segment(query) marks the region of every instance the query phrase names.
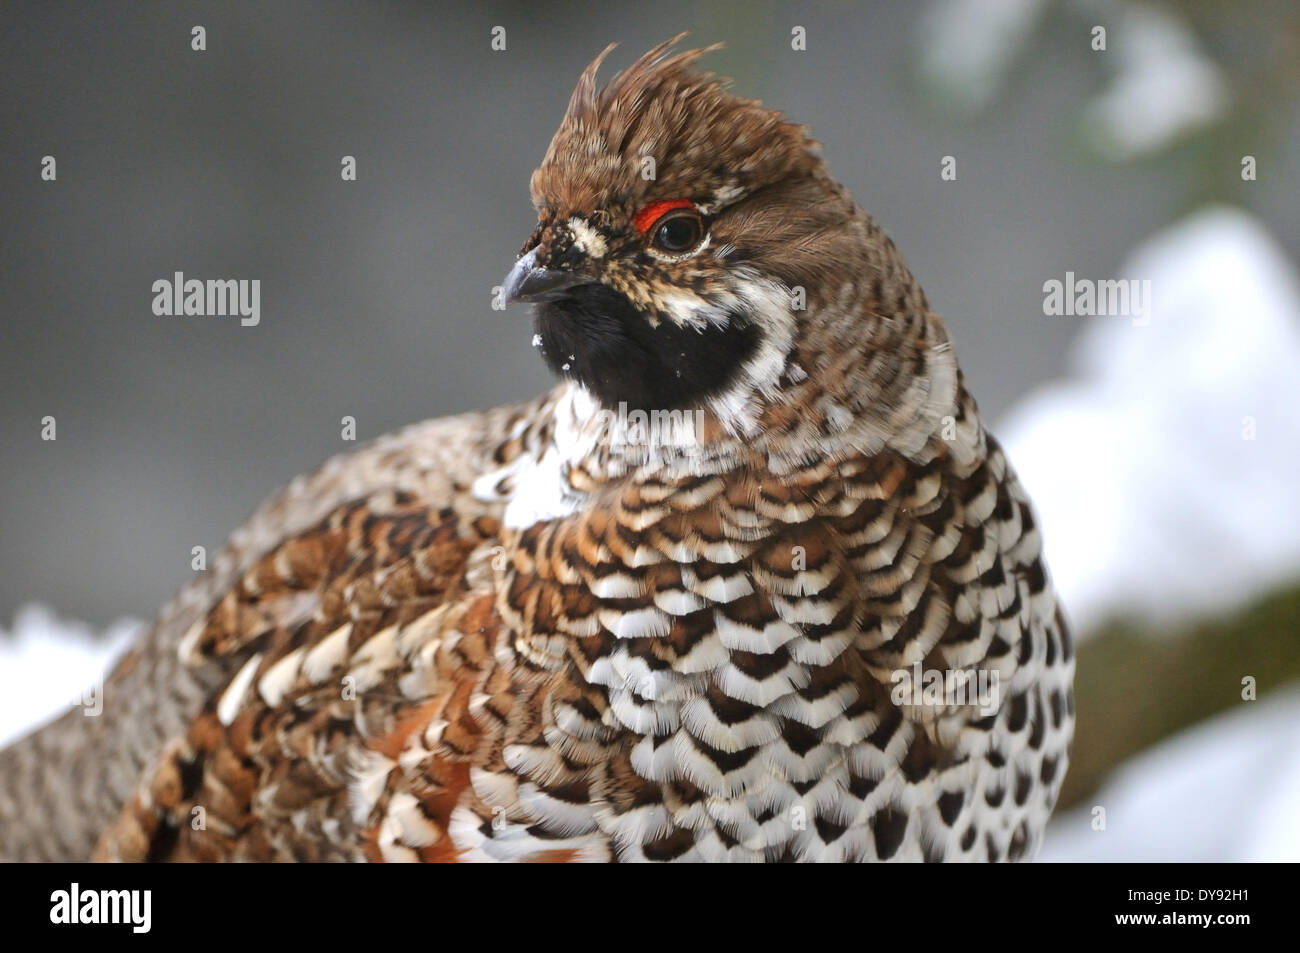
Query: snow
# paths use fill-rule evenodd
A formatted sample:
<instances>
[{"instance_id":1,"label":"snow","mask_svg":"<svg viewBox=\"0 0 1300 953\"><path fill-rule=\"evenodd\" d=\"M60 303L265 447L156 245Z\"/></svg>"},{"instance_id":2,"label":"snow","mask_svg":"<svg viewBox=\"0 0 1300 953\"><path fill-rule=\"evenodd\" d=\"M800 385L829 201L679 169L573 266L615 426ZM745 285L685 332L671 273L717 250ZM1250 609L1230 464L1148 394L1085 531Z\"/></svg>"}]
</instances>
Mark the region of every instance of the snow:
<instances>
[{"instance_id":1,"label":"snow","mask_svg":"<svg viewBox=\"0 0 1300 953\"><path fill-rule=\"evenodd\" d=\"M1084 128L1096 149L1114 160L1127 160L1148 154L1224 116L1230 101L1227 82L1218 66L1199 51L1193 32L1171 12L1137 3L1101 20L1114 22L1108 33L1108 62L1116 65L1116 74L1106 89L1089 103L1084 113Z\"/></svg>"},{"instance_id":2,"label":"snow","mask_svg":"<svg viewBox=\"0 0 1300 953\"><path fill-rule=\"evenodd\" d=\"M19 609L9 630L0 627L0 671L3 675L4 690L0 692L0 748L75 704L91 709L101 693L93 690L113 661L142 630L143 623L126 619L117 621L103 633L97 633L87 624L60 618L49 608L36 604L28 604Z\"/></svg>"},{"instance_id":3,"label":"snow","mask_svg":"<svg viewBox=\"0 0 1300 953\"><path fill-rule=\"evenodd\" d=\"M1107 77L1105 87L1084 106L1082 130L1093 149L1111 160L1127 160L1150 154L1223 117L1231 104L1230 86L1221 68L1201 51L1195 34L1175 11L1148 4L1117 5L1106 0L1092 0L1052 11L1055 16L1064 17L1080 51L1095 58L1098 74ZM1001 92L1017 60L1024 54L1049 10L1045 0L937 0L921 16L917 54L922 76L949 105L973 112L990 106ZM1106 49L1096 50L1094 29L1105 28Z\"/></svg>"},{"instance_id":4,"label":"snow","mask_svg":"<svg viewBox=\"0 0 1300 953\"><path fill-rule=\"evenodd\" d=\"M1128 614L1156 622L1177 622L1208 613L1226 612L1300 576L1300 413L1300 294L1293 268L1259 223L1241 211L1212 207L1152 238L1121 267L1116 277L1150 278L1152 286L1151 320L1144 324L1125 317L1045 318L1086 322L1072 355L1072 376L1027 396L995 428L1038 511L1049 567L1075 626L1084 634L1113 615Z\"/></svg>"},{"instance_id":5,"label":"snow","mask_svg":"<svg viewBox=\"0 0 1300 953\"><path fill-rule=\"evenodd\" d=\"M1056 816L1049 826L1039 862L1300 862L1300 696L1300 687L1253 702L1242 702L1240 708L1186 731L1127 762L1086 806ZM1097 805L1105 809L1105 830L1093 830L1093 811Z\"/></svg>"},{"instance_id":6,"label":"snow","mask_svg":"<svg viewBox=\"0 0 1300 953\"><path fill-rule=\"evenodd\" d=\"M952 103L965 109L978 110L990 104L1002 88L1016 54L1024 46L1046 5L1045 0L943 0L928 7L921 20L918 53L922 74Z\"/></svg>"}]
</instances>

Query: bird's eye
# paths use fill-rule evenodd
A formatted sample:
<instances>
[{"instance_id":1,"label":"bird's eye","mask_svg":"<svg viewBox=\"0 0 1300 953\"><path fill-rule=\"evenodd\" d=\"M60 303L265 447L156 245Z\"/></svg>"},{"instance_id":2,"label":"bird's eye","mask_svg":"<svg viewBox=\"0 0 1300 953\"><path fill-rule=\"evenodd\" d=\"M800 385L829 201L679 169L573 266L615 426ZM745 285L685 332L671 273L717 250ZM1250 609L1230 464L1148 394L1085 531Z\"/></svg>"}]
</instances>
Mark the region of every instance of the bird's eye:
<instances>
[{"instance_id":1,"label":"bird's eye","mask_svg":"<svg viewBox=\"0 0 1300 953\"><path fill-rule=\"evenodd\" d=\"M696 248L703 236L703 223L699 214L693 210L672 212L662 218L654 227L652 242L659 250L672 254L681 254Z\"/></svg>"},{"instance_id":2,"label":"bird's eye","mask_svg":"<svg viewBox=\"0 0 1300 953\"><path fill-rule=\"evenodd\" d=\"M703 218L692 202L684 200L652 203L636 215L635 226L646 236L652 248L667 255L682 255L697 249L705 238L706 230Z\"/></svg>"}]
</instances>

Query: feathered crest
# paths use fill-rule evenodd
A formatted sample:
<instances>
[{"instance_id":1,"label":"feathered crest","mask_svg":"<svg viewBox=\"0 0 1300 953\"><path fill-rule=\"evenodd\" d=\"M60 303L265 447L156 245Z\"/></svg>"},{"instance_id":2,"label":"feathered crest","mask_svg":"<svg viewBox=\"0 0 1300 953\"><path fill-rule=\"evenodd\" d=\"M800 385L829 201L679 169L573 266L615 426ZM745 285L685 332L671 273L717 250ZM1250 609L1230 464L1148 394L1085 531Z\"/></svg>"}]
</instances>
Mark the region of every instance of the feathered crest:
<instances>
[{"instance_id":1,"label":"feathered crest","mask_svg":"<svg viewBox=\"0 0 1300 953\"><path fill-rule=\"evenodd\" d=\"M597 73L615 45L608 45L582 72L555 137L531 183L535 203L576 208L640 201L651 192L676 192L675 197L735 196L789 174L802 164L810 170L819 165L816 145L801 126L788 123L778 111L731 94L728 81L695 67L701 56L721 48L721 44L674 52L684 33L656 46L600 87ZM643 174L647 157L655 161L654 175Z\"/></svg>"},{"instance_id":2,"label":"feathered crest","mask_svg":"<svg viewBox=\"0 0 1300 953\"><path fill-rule=\"evenodd\" d=\"M713 74L694 70L695 63L704 55L722 49L724 44L720 42L705 47L672 53L672 49L689 34L683 32L653 48L624 70L616 74L602 90L597 84L598 71L605 59L617 47L617 43L608 44L583 71L567 106L565 120L577 119L584 114L599 111L602 105L618 101L626 102L633 108L642 103L652 90L671 80L686 81L693 85L726 87L730 81L717 78Z\"/></svg>"}]
</instances>

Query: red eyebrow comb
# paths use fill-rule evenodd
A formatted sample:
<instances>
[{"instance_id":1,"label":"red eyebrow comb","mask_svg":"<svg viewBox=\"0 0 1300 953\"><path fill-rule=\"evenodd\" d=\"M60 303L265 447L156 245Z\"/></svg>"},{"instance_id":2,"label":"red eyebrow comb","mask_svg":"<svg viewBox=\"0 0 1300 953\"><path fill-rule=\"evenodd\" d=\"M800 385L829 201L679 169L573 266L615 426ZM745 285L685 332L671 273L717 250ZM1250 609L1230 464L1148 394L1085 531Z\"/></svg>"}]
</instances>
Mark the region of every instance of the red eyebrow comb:
<instances>
[{"instance_id":1,"label":"red eyebrow comb","mask_svg":"<svg viewBox=\"0 0 1300 953\"><path fill-rule=\"evenodd\" d=\"M694 203L686 199L679 199L675 200L657 201L649 204L636 213L633 219L634 227L643 235L664 213L681 208L694 208Z\"/></svg>"}]
</instances>

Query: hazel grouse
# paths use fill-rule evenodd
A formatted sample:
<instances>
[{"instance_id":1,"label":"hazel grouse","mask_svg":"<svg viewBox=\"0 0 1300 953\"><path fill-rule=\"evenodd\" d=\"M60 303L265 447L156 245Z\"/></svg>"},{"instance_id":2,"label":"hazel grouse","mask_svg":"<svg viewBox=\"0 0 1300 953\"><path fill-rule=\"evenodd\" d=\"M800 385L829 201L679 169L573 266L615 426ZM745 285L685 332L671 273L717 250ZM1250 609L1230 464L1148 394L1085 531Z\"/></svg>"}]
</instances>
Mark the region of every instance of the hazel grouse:
<instances>
[{"instance_id":1,"label":"hazel grouse","mask_svg":"<svg viewBox=\"0 0 1300 953\"><path fill-rule=\"evenodd\" d=\"M540 218L500 295L535 305L535 343L562 381L533 403L416 424L295 480L234 533L207 576L183 591L107 680L103 716L69 715L0 754L0 854L10 859L387 860L1016 860L1035 849L1062 782L1073 725L1071 640L1050 586L1029 501L967 392L945 329L889 239L829 174L807 131L757 103L737 98L668 42L598 87L599 57L583 74L530 188Z\"/></svg>"}]
</instances>

